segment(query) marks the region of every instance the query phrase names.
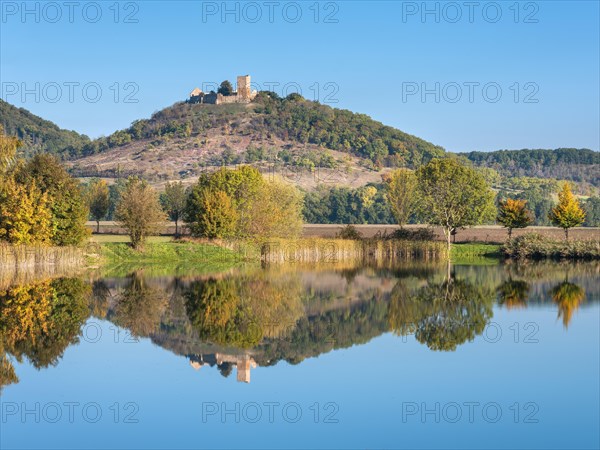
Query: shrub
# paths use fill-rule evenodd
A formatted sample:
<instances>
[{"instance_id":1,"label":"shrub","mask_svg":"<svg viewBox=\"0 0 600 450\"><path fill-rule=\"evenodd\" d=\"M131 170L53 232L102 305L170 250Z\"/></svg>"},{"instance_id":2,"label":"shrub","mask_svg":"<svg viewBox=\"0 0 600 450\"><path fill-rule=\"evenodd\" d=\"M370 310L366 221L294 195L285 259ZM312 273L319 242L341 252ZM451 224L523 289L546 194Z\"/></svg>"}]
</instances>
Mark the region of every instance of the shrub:
<instances>
[{"instance_id":1,"label":"shrub","mask_svg":"<svg viewBox=\"0 0 600 450\"><path fill-rule=\"evenodd\" d=\"M420 228L413 230L400 228L395 231L386 237L389 239L395 239L415 241L431 241L435 240L435 234L433 228Z\"/></svg>"},{"instance_id":2,"label":"shrub","mask_svg":"<svg viewBox=\"0 0 600 450\"><path fill-rule=\"evenodd\" d=\"M336 234L336 238L342 239L355 240L362 240L363 238L362 234L358 231L356 227L352 225L348 225L344 227Z\"/></svg>"},{"instance_id":3,"label":"shrub","mask_svg":"<svg viewBox=\"0 0 600 450\"><path fill-rule=\"evenodd\" d=\"M541 259L545 258L566 259L600 259L600 241L568 241L556 240L545 237L537 233L528 233L505 243L501 250L507 257L522 259Z\"/></svg>"}]
</instances>

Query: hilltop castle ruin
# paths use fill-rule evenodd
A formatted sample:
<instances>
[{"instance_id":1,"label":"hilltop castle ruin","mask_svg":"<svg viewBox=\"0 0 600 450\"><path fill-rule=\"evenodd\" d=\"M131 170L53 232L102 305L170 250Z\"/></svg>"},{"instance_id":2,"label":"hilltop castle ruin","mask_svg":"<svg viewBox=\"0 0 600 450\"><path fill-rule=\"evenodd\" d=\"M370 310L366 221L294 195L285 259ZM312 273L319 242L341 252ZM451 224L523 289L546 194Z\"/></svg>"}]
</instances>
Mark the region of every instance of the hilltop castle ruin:
<instances>
[{"instance_id":1,"label":"hilltop castle ruin","mask_svg":"<svg viewBox=\"0 0 600 450\"><path fill-rule=\"evenodd\" d=\"M190 92L189 99L190 103L220 104L237 103L249 103L254 99L257 94L257 91L252 91L251 86L251 79L250 75L237 76L237 90L231 95L224 95L212 91L209 93L204 93L201 89L197 88Z\"/></svg>"}]
</instances>

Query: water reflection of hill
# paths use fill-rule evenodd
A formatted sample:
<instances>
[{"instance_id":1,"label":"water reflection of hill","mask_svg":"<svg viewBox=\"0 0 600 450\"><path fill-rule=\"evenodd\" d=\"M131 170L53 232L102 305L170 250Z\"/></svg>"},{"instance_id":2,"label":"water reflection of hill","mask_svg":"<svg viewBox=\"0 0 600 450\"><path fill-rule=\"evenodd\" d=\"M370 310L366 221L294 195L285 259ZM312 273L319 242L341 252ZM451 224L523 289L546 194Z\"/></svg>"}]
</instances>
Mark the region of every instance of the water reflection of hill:
<instances>
[{"instance_id":1,"label":"water reflection of hill","mask_svg":"<svg viewBox=\"0 0 600 450\"><path fill-rule=\"evenodd\" d=\"M349 268L334 270L299 268L255 269L215 276L189 277L147 277L143 271L132 272L128 277L98 279L92 282L71 278L38 280L0 289L0 386L18 381L12 362L27 360L40 369L58 363L67 346L77 343L82 326L90 316L106 319L129 330L134 336L147 337L161 347L188 358L193 368L216 367L227 377L236 367L238 381L249 381L251 369L257 366L272 366L283 360L293 364L335 350L365 343L386 332L414 335L417 341L433 350L450 351L480 335L493 316L493 306L515 310L541 306L555 308L565 327L575 324L574 311L600 301L600 287L597 282L598 264L553 264L543 263L523 266L455 266L415 264L393 269Z\"/></svg>"}]
</instances>

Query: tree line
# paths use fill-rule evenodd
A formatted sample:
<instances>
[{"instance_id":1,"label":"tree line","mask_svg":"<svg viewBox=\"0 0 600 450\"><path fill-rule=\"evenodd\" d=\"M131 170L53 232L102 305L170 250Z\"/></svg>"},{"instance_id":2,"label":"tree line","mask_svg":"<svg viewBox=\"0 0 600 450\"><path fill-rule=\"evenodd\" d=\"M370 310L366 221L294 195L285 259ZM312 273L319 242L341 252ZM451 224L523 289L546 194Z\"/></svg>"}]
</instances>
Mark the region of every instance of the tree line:
<instances>
[{"instance_id":1,"label":"tree line","mask_svg":"<svg viewBox=\"0 0 600 450\"><path fill-rule=\"evenodd\" d=\"M132 176L117 188L119 197L113 217L128 230L134 248L141 248L147 236L157 232L167 218L176 223L176 235L180 235L179 222L184 221L192 236L212 239L243 238L298 237L301 231L302 219L302 194L295 187L278 179L266 180L257 169L245 165L236 169L221 169L209 174L203 174L192 188L185 189L181 182L168 183L160 197L155 190L143 180ZM91 182L88 189L91 215L98 224L109 212L111 203L110 191L104 181L96 179Z\"/></svg>"},{"instance_id":2,"label":"tree line","mask_svg":"<svg viewBox=\"0 0 600 450\"><path fill-rule=\"evenodd\" d=\"M496 221L507 229L510 239L513 229L527 227L533 223L533 213L527 208L527 200L512 198L501 198L496 202L496 196L485 176L485 172L461 163L458 159L436 159L414 171L407 169L398 169L385 177L388 198L392 212L401 227L407 223L411 217L415 217L423 223L442 227L449 246L453 235L462 228ZM564 182L558 195L558 204L549 209L548 219L552 225L563 228L567 240L569 229L584 224L586 214L580 202L573 194L570 182Z\"/></svg>"}]
</instances>

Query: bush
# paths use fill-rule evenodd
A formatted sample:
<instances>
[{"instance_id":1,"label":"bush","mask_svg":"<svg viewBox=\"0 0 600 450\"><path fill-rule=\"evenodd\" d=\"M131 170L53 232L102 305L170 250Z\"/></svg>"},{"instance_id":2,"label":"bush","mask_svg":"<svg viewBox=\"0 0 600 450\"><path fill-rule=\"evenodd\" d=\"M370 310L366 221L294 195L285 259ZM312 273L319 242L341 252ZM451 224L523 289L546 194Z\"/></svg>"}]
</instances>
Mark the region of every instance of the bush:
<instances>
[{"instance_id":1,"label":"bush","mask_svg":"<svg viewBox=\"0 0 600 450\"><path fill-rule=\"evenodd\" d=\"M352 225L348 225L344 227L336 234L336 238L342 239L355 240L362 240L363 238L362 234L358 231L356 227Z\"/></svg>"},{"instance_id":2,"label":"bush","mask_svg":"<svg viewBox=\"0 0 600 450\"><path fill-rule=\"evenodd\" d=\"M413 230L405 229L401 228L394 231L394 232L387 236L388 239L395 239L415 241L431 241L435 240L435 234L433 229L429 228L420 228Z\"/></svg>"},{"instance_id":3,"label":"bush","mask_svg":"<svg viewBox=\"0 0 600 450\"><path fill-rule=\"evenodd\" d=\"M564 259L600 259L600 241L572 241L556 240L545 237L537 233L529 233L513 239L504 244L501 250L508 257L520 259L541 259L545 258Z\"/></svg>"}]
</instances>

